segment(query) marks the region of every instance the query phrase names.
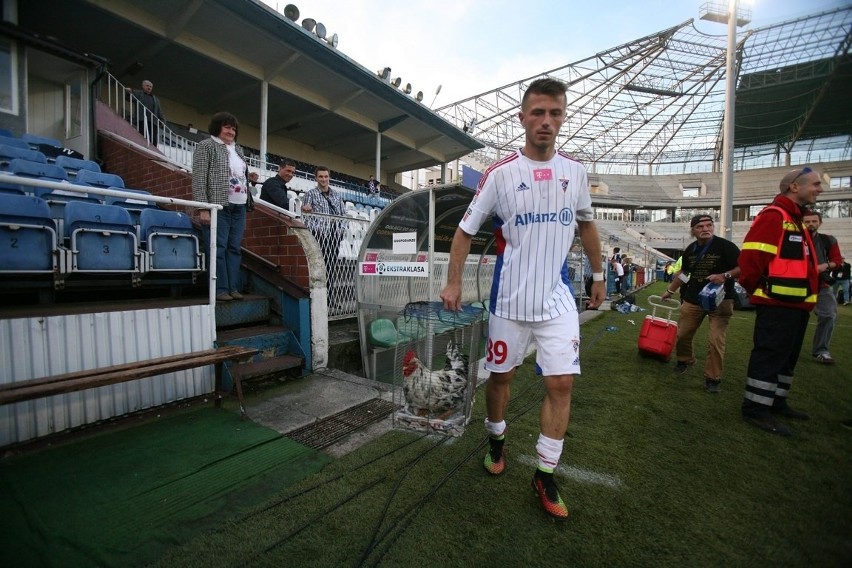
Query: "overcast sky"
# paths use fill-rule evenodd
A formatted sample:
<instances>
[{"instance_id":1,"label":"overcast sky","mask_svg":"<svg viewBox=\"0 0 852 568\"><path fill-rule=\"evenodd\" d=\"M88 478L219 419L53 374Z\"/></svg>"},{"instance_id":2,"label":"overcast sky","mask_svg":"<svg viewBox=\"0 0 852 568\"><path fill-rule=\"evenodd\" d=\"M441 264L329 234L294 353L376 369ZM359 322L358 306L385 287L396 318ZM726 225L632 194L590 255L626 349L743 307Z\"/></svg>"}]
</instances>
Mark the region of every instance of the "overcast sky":
<instances>
[{"instance_id":1,"label":"overcast sky","mask_svg":"<svg viewBox=\"0 0 852 568\"><path fill-rule=\"evenodd\" d=\"M403 86L410 81L414 92L423 91L425 104L431 105L438 85L443 86L434 104L435 108L574 62L629 41L672 27L692 18L703 33L726 35L725 25L699 20L699 8L705 1L677 0L376 0L262 0L282 13L289 2L299 7L300 19L309 17L324 24L329 34L338 33L340 52L372 71L391 66L393 77L401 76ZM755 0L749 4L752 11L752 29L850 4L850 0Z\"/></svg>"}]
</instances>

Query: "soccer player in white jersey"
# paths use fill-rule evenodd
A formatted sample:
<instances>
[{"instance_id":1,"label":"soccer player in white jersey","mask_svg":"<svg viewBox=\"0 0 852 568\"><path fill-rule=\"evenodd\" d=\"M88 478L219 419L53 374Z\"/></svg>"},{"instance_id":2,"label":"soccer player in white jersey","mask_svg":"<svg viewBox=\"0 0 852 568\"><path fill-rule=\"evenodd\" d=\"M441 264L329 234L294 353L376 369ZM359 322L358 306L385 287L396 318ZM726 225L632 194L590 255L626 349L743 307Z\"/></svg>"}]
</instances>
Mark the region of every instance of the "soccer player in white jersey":
<instances>
[{"instance_id":1,"label":"soccer player in white jersey","mask_svg":"<svg viewBox=\"0 0 852 568\"><path fill-rule=\"evenodd\" d=\"M525 147L487 169L469 207L455 233L451 248L447 285L440 295L447 309L459 310L461 301L461 277L465 261L470 251L472 238L486 219L492 218L497 243L498 257L491 290L488 349L485 367L491 374L486 389L487 416L484 424L490 437L490 449L484 460L485 467L493 476L504 472L505 415L515 370L522 362L532 338L537 342L536 362L544 378L546 393L540 413L540 435L536 445L539 462L532 484L547 514L558 520L567 520L568 512L553 478L568 425L574 374L579 374L579 318L569 281L566 261L576 228L592 267L593 283L588 306L597 308L605 298L599 234L595 226L585 167L555 149L555 141L566 115L566 86L561 82L547 78L534 81L523 96L519 118L525 130Z\"/></svg>"}]
</instances>

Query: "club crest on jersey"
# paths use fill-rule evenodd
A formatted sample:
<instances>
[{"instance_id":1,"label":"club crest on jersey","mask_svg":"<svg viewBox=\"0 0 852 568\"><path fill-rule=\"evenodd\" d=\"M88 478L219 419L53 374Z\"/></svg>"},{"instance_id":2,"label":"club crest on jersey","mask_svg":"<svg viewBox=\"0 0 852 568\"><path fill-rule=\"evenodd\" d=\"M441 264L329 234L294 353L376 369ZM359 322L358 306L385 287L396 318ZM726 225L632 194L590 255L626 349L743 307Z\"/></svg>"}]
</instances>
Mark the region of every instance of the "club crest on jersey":
<instances>
[{"instance_id":1,"label":"club crest on jersey","mask_svg":"<svg viewBox=\"0 0 852 568\"><path fill-rule=\"evenodd\" d=\"M567 190L569 186L569 182L570 180L566 178L560 178L559 181L563 192L567 191Z\"/></svg>"},{"instance_id":2,"label":"club crest on jersey","mask_svg":"<svg viewBox=\"0 0 852 568\"><path fill-rule=\"evenodd\" d=\"M531 188L524 183L523 181L517 188L518 193L519 192L522 191L526 191L530 189Z\"/></svg>"}]
</instances>

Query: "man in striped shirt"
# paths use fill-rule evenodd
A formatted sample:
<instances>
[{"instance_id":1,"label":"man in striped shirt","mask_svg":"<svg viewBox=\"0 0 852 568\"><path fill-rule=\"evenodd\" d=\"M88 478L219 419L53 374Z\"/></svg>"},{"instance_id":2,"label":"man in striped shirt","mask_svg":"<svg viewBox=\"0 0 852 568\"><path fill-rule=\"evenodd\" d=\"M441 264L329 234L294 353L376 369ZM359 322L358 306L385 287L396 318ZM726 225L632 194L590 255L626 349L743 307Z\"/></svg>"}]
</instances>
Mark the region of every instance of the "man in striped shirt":
<instances>
[{"instance_id":1,"label":"man in striped shirt","mask_svg":"<svg viewBox=\"0 0 852 568\"><path fill-rule=\"evenodd\" d=\"M562 452L563 439L568 427L574 374L580 374L578 313L568 278L567 258L577 227L584 250L591 262L593 279L589 308L597 307L605 299L600 242L594 219L586 171L581 164L555 149L556 138L566 116L566 86L548 77L534 81L523 96L519 118L525 130L525 147L489 167L481 179L476 193L455 234L451 248L448 283L440 295L447 310L461 308L461 277L473 236L490 217L496 236L498 255L490 296L489 340L486 367L491 376L486 386L487 417L485 422L491 445L483 463L490 474L498 475L504 471L505 414L515 369L522 363L531 339L537 343L537 362L547 390L541 411L541 431L536 448L540 460L532 483L546 512L557 520L567 520L568 512L552 476Z\"/></svg>"}]
</instances>

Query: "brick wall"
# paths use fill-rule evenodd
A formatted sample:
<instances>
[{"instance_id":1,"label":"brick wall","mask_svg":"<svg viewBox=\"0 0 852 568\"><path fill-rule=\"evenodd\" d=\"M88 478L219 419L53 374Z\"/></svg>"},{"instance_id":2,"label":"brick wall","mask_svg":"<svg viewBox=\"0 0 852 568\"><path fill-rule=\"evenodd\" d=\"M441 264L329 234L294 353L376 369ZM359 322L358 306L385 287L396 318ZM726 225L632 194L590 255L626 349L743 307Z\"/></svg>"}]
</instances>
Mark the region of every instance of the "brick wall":
<instances>
[{"instance_id":1,"label":"brick wall","mask_svg":"<svg viewBox=\"0 0 852 568\"><path fill-rule=\"evenodd\" d=\"M151 158L148 154L109 136L98 135L99 152L104 170L122 176L126 187L150 191L154 195L188 200L192 200L191 175ZM257 206L254 211L248 214L243 247L279 266L279 273L296 285L307 291L309 287L308 262L303 248L291 228L303 226L301 222L286 218L282 218Z\"/></svg>"}]
</instances>

